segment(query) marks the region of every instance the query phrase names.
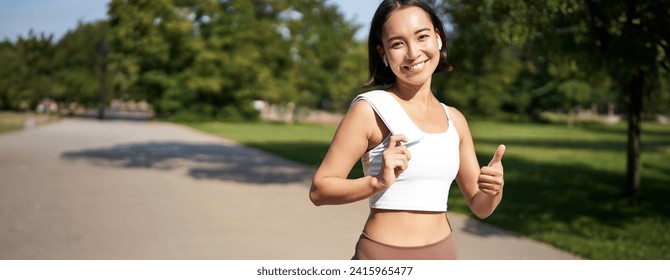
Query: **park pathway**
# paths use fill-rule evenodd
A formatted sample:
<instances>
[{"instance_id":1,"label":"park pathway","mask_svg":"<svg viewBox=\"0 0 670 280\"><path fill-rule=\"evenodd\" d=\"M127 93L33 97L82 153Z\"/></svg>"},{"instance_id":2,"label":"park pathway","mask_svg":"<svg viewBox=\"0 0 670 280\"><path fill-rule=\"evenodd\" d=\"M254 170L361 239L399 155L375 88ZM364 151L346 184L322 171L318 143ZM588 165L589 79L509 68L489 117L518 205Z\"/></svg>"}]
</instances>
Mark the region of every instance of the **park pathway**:
<instances>
[{"instance_id":1,"label":"park pathway","mask_svg":"<svg viewBox=\"0 0 670 280\"><path fill-rule=\"evenodd\" d=\"M286 160L175 124L143 121L100 121L89 119L66 119L57 123L0 135L0 259L349 259L367 214L366 201L348 205L316 207L310 203L307 195L313 170ZM450 214L460 257L464 259L573 259L577 257L538 242L516 236L458 214Z\"/></svg>"}]
</instances>

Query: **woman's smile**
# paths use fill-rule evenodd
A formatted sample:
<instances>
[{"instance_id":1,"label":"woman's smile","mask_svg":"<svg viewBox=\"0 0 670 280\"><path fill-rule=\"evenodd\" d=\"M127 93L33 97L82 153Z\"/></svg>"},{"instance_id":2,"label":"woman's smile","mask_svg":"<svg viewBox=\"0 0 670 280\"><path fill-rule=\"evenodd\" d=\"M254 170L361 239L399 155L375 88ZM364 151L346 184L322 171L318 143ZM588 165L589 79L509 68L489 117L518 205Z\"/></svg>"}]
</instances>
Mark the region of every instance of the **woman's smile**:
<instances>
[{"instance_id":1,"label":"woman's smile","mask_svg":"<svg viewBox=\"0 0 670 280\"><path fill-rule=\"evenodd\" d=\"M422 70L428 60L427 60L411 65L409 65L403 66L404 69L409 71L412 72L417 72Z\"/></svg>"}]
</instances>

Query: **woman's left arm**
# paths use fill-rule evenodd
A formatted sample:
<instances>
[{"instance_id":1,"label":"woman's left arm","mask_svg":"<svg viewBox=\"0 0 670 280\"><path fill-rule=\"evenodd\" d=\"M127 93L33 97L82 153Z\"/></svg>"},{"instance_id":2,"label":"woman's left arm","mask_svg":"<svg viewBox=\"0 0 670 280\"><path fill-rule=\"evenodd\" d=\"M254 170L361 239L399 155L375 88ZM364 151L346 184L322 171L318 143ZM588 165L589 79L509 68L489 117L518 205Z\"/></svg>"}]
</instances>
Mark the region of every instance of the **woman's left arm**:
<instances>
[{"instance_id":1,"label":"woman's left arm","mask_svg":"<svg viewBox=\"0 0 670 280\"><path fill-rule=\"evenodd\" d=\"M458 185L472 212L481 219L484 219L491 215L501 201L504 183L504 175L502 162L501 162L505 149L505 145L500 145L497 149L490 163L486 166L480 168L476 155L473 141L469 127L465 118L459 111L454 108L449 108L452 118L460 137L460 167L456 179Z\"/></svg>"}]
</instances>

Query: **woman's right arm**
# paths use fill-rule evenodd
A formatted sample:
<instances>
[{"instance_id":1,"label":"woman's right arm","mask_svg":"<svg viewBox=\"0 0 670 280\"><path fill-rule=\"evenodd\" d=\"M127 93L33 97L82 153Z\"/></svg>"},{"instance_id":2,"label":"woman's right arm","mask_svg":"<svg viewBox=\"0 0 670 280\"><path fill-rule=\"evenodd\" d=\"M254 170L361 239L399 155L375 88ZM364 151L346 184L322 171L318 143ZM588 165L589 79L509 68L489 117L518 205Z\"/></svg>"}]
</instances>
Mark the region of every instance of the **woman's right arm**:
<instances>
[{"instance_id":1,"label":"woman's right arm","mask_svg":"<svg viewBox=\"0 0 670 280\"><path fill-rule=\"evenodd\" d=\"M356 102L342 120L336 131L328 151L314 176L309 196L311 201L317 206L324 205L344 204L364 199L375 193L379 187L378 180L374 177L370 176L354 179L347 179L348 174L367 149L374 130L375 122L375 114L368 102Z\"/></svg>"},{"instance_id":2,"label":"woman's right arm","mask_svg":"<svg viewBox=\"0 0 670 280\"><path fill-rule=\"evenodd\" d=\"M321 164L315 173L309 195L311 201L316 205L333 205L349 203L365 199L391 185L402 171L406 169L410 156L405 146L396 145L397 142L406 141L405 137L401 135L391 136L390 142L392 145L384 152L380 174L376 176L366 176L354 179L346 179L349 173L356 163L369 148L381 141L384 137L382 130L386 130L381 120L377 118L371 106L366 102L356 102L342 120L336 131L328 151Z\"/></svg>"}]
</instances>

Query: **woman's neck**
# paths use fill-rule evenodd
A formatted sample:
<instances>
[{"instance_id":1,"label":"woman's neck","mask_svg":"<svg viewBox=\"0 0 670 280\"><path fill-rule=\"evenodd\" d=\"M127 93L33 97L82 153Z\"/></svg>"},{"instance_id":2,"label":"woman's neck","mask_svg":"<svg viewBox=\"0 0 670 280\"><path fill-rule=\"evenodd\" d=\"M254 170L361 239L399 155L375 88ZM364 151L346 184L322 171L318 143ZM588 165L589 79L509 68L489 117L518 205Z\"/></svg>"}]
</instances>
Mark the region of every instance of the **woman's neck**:
<instances>
[{"instance_id":1,"label":"woman's neck","mask_svg":"<svg viewBox=\"0 0 670 280\"><path fill-rule=\"evenodd\" d=\"M430 80L420 85L413 85L404 83L400 83L396 82L387 89L387 91L394 93L397 97L405 101L410 101L414 103L419 103L428 104L430 100L434 98L431 91L430 86Z\"/></svg>"}]
</instances>

